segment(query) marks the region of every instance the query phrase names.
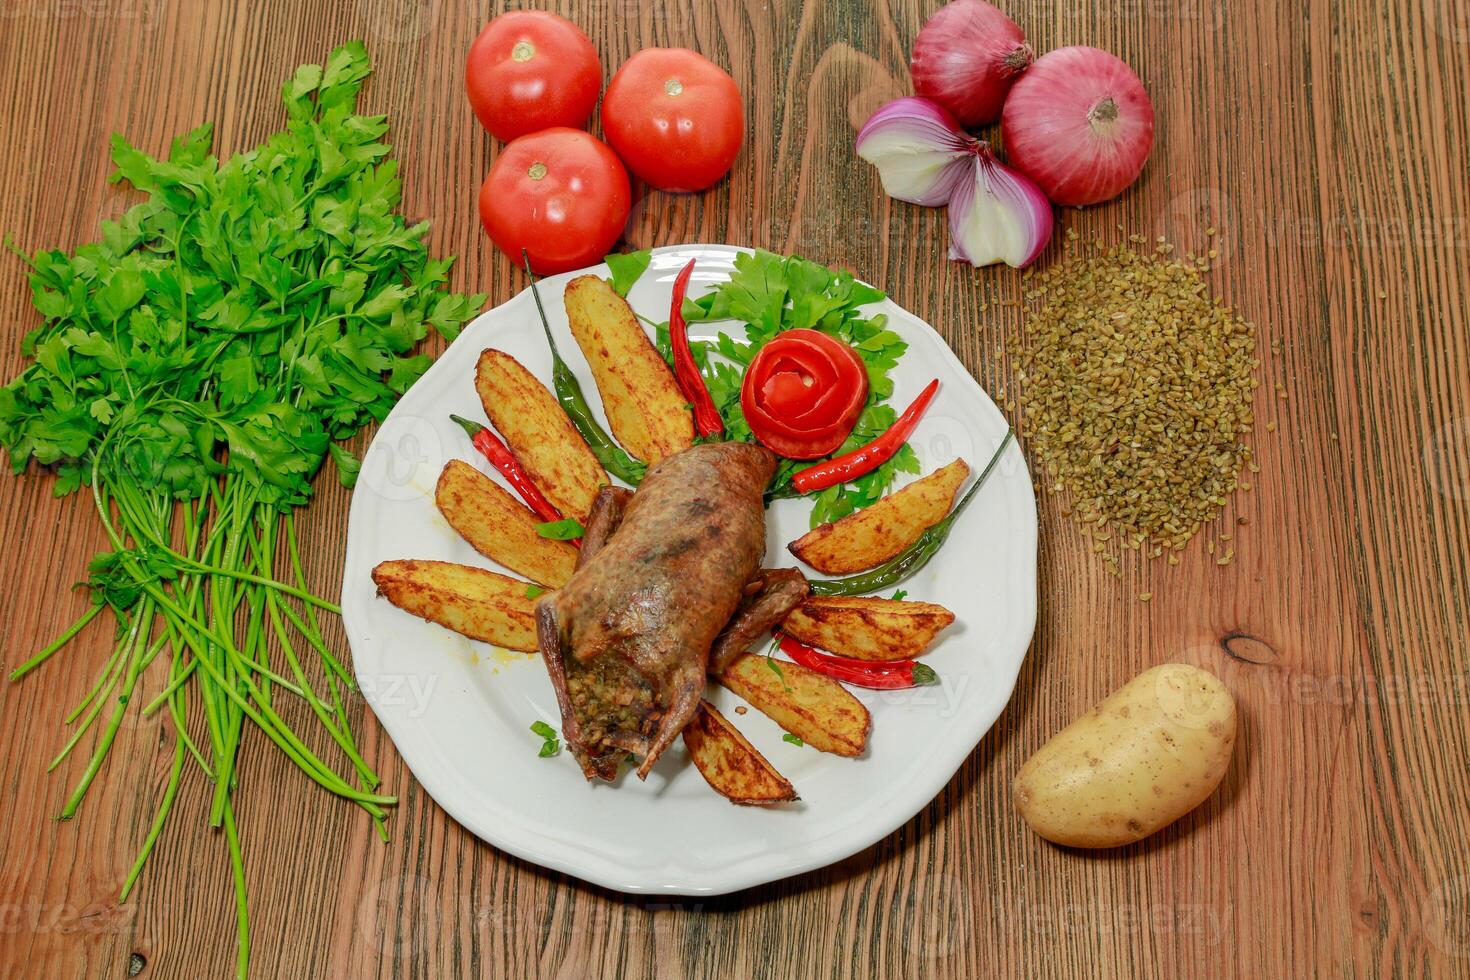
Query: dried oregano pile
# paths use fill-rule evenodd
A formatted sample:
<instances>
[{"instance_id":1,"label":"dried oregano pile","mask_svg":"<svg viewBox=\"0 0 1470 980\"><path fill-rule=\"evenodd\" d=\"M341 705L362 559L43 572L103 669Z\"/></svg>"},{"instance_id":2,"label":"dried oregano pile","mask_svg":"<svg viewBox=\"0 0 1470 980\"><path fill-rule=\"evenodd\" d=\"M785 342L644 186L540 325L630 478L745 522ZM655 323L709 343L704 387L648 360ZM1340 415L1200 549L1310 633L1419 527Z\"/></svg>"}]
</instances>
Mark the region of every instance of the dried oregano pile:
<instances>
[{"instance_id":1,"label":"dried oregano pile","mask_svg":"<svg viewBox=\"0 0 1470 980\"><path fill-rule=\"evenodd\" d=\"M1252 398L1258 362L1254 327L1208 293L1202 261L1177 260L1163 240L1150 249L1139 235L1112 247L1097 242L1027 279L1027 309L1020 340L1021 415L1040 480L1049 491L1068 494L1071 516L1093 537L1100 553L1113 538L1152 557L1180 548L1207 523L1217 518L1252 456L1244 440L1253 427Z\"/></svg>"}]
</instances>

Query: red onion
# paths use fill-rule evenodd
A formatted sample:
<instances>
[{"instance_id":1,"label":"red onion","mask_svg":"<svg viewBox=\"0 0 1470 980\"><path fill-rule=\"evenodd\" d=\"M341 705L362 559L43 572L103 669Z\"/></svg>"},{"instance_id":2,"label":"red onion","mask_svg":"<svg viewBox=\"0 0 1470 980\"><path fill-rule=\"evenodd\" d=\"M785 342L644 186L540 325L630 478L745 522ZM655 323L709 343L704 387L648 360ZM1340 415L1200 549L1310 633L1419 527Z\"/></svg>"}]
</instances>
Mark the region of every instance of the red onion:
<instances>
[{"instance_id":1,"label":"red onion","mask_svg":"<svg viewBox=\"0 0 1470 980\"><path fill-rule=\"evenodd\" d=\"M1018 268L1032 262L1045 246L1052 234L1053 218L1049 201L1032 179L998 162L987 143L966 134L946 111L925 99L906 96L883 105L863 126L857 138L857 154L877 167L886 193L898 199L928 206L948 203L951 237L950 258L981 266L1003 261Z\"/></svg>"},{"instance_id":2,"label":"red onion","mask_svg":"<svg viewBox=\"0 0 1470 980\"><path fill-rule=\"evenodd\" d=\"M976 147L970 179L957 184L948 203L951 237L950 258L969 262L976 267L1002 261L1018 269L1034 261L1049 241L1053 228L1053 216L1050 203L1040 189L1030 178L1000 163L994 156L988 144L981 140Z\"/></svg>"},{"instance_id":3,"label":"red onion","mask_svg":"<svg viewBox=\"0 0 1470 980\"><path fill-rule=\"evenodd\" d=\"M1063 205L1087 205L1113 198L1136 180L1152 150L1154 119L1153 106L1138 76L1120 59L1095 47L1074 46L1057 49L1041 57L1012 89L1003 109L1002 124L1006 153L1011 163L1034 180L1053 202Z\"/></svg>"},{"instance_id":4,"label":"red onion","mask_svg":"<svg viewBox=\"0 0 1470 980\"><path fill-rule=\"evenodd\" d=\"M937 206L946 203L956 182L963 180L971 168L965 159L973 153L976 140L963 132L950 114L930 101L912 97L904 97L888 102L873 114L860 130L856 142L857 156L877 166L886 194L897 199L926 206Z\"/></svg>"},{"instance_id":5,"label":"red onion","mask_svg":"<svg viewBox=\"0 0 1470 980\"><path fill-rule=\"evenodd\" d=\"M915 92L945 108L965 127L988 125L1001 117L1002 106L1012 85L1032 63L1033 53L1019 27L997 8L984 0L954 0L938 10L924 25L915 42L910 66Z\"/></svg>"}]
</instances>

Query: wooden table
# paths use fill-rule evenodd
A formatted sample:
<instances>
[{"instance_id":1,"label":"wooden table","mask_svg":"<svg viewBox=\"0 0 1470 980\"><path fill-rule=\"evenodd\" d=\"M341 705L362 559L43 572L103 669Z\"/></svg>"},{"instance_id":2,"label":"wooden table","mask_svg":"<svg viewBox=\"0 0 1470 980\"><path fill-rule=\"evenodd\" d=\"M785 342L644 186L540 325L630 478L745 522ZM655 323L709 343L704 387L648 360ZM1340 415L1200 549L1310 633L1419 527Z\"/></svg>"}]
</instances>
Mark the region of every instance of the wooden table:
<instances>
[{"instance_id":1,"label":"wooden table","mask_svg":"<svg viewBox=\"0 0 1470 980\"><path fill-rule=\"evenodd\" d=\"M1470 676L1465 665L1470 627L1470 160L1470 19L1463 2L1130 0L1067 4L1014 0L1005 5L1040 50L1086 42L1116 51L1139 70L1158 105L1158 142L1142 183L1118 201L1061 217L1084 235L1157 234L1197 251L1217 226L1214 288L1259 325L1262 353L1257 476L1228 512L1241 517L1234 564L1218 568L1197 538L1178 567L1125 562L1121 580L1110 576L1049 495L1042 500L1041 623L1009 709L940 797L889 839L827 870L715 900L653 901L606 892L506 857L463 832L420 790L362 703L356 706L365 752L401 797L385 846L360 814L308 785L258 733L245 743L240 803L258 977L642 976L1367 975L1470 971ZM456 286L506 300L524 283L482 235L472 202L496 148L471 116L460 87L464 52L489 13L459 0L210 3L155 0L3 0L0 4L0 228L24 249L81 245L132 198L106 184L109 134L120 131L151 153L202 120L215 120L221 153L249 147L280 126L279 81L341 40L364 37L377 66L364 104L390 115L409 216L432 218L434 251L460 255ZM626 230L634 246L697 241L759 245L855 269L937 326L989 391L1008 386L1007 339L1018 326L1019 275L946 263L942 214L888 201L851 148L855 129L880 102L907 91L906 50L934 3L663 4L613 0L560 6L589 32L610 71L641 45L692 45L732 70L748 102L749 140L731 178L706 194L644 196ZM44 764L65 737L59 718L87 689L110 637L95 626L74 649L23 682L0 686L0 975L18 977L221 977L232 969L235 947L226 852L202 819L207 787L192 779L137 895L121 906L115 898L167 776L173 733L159 718L130 722L77 819L54 821L83 759L47 776ZM1029 833L1011 807L1009 783L1023 759L1071 717L1143 668L1174 659L1215 670L1238 697L1243 717L1238 755L1222 789L1196 813L1143 844L1110 854L1058 850ZM73 619L87 600L70 589L103 539L89 501L52 499L47 477L0 480L5 576L0 622L7 671ZM348 496L328 474L302 522L316 589L338 591ZM4 376L20 369L19 337L36 323L19 261L0 261Z\"/></svg>"}]
</instances>

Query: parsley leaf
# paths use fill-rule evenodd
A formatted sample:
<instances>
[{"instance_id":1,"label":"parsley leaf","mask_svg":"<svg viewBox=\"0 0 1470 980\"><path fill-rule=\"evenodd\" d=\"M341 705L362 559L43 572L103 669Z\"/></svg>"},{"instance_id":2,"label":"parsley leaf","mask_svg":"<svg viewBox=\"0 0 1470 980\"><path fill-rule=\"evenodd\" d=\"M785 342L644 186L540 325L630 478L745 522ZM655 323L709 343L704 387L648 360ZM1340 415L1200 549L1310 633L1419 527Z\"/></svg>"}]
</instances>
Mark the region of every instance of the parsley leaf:
<instances>
[{"instance_id":1,"label":"parsley leaf","mask_svg":"<svg viewBox=\"0 0 1470 980\"><path fill-rule=\"evenodd\" d=\"M574 518L564 518L557 521L539 523L536 527L537 534L543 538L566 541L581 538L584 533L584 527Z\"/></svg>"},{"instance_id":2,"label":"parsley leaf","mask_svg":"<svg viewBox=\"0 0 1470 980\"><path fill-rule=\"evenodd\" d=\"M538 720L529 726L530 730L543 739L543 743L538 753L539 757L544 758L554 756L560 752L560 742L557 730L546 722Z\"/></svg>"},{"instance_id":3,"label":"parsley leaf","mask_svg":"<svg viewBox=\"0 0 1470 980\"><path fill-rule=\"evenodd\" d=\"M351 451L336 443L330 443L328 448L338 471L339 479L343 486L350 489L354 487L360 471L362 463Z\"/></svg>"},{"instance_id":4,"label":"parsley leaf","mask_svg":"<svg viewBox=\"0 0 1470 980\"><path fill-rule=\"evenodd\" d=\"M800 747L805 745L804 741L797 735L788 732L783 734L782 741Z\"/></svg>"},{"instance_id":5,"label":"parsley leaf","mask_svg":"<svg viewBox=\"0 0 1470 980\"><path fill-rule=\"evenodd\" d=\"M609 283L620 296L626 297L632 287L647 269L651 261L651 250L640 250L626 253L615 253L607 255L604 260L609 267L611 274Z\"/></svg>"},{"instance_id":6,"label":"parsley leaf","mask_svg":"<svg viewBox=\"0 0 1470 980\"><path fill-rule=\"evenodd\" d=\"M764 659L769 669L776 674L781 683L784 690L788 692L792 690L785 677L781 662L769 654L767 654Z\"/></svg>"}]
</instances>

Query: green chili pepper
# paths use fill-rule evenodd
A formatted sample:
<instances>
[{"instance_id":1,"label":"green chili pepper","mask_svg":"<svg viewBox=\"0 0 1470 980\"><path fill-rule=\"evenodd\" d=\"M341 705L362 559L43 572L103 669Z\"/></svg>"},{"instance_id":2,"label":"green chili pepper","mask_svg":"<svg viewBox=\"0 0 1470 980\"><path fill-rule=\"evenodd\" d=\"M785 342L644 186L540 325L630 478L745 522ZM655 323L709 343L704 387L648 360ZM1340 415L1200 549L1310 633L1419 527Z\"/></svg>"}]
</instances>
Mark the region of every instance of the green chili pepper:
<instances>
[{"instance_id":1,"label":"green chili pepper","mask_svg":"<svg viewBox=\"0 0 1470 980\"><path fill-rule=\"evenodd\" d=\"M911 545L892 559L865 573L839 579L810 581L810 594L822 596L861 595L887 589L910 577L924 567L943 545L956 520L984 484L1013 438L1013 433L1009 430L985 468L953 509L943 520L929 528Z\"/></svg>"},{"instance_id":2,"label":"green chili pepper","mask_svg":"<svg viewBox=\"0 0 1470 980\"><path fill-rule=\"evenodd\" d=\"M605 470L612 475L635 487L640 483L646 471L646 465L632 457L617 444L595 418L579 383L562 357L552 336L533 273L530 268L528 256L523 249L523 258L535 301L551 352L553 363L553 386L557 398L567 416Z\"/></svg>"}]
</instances>

